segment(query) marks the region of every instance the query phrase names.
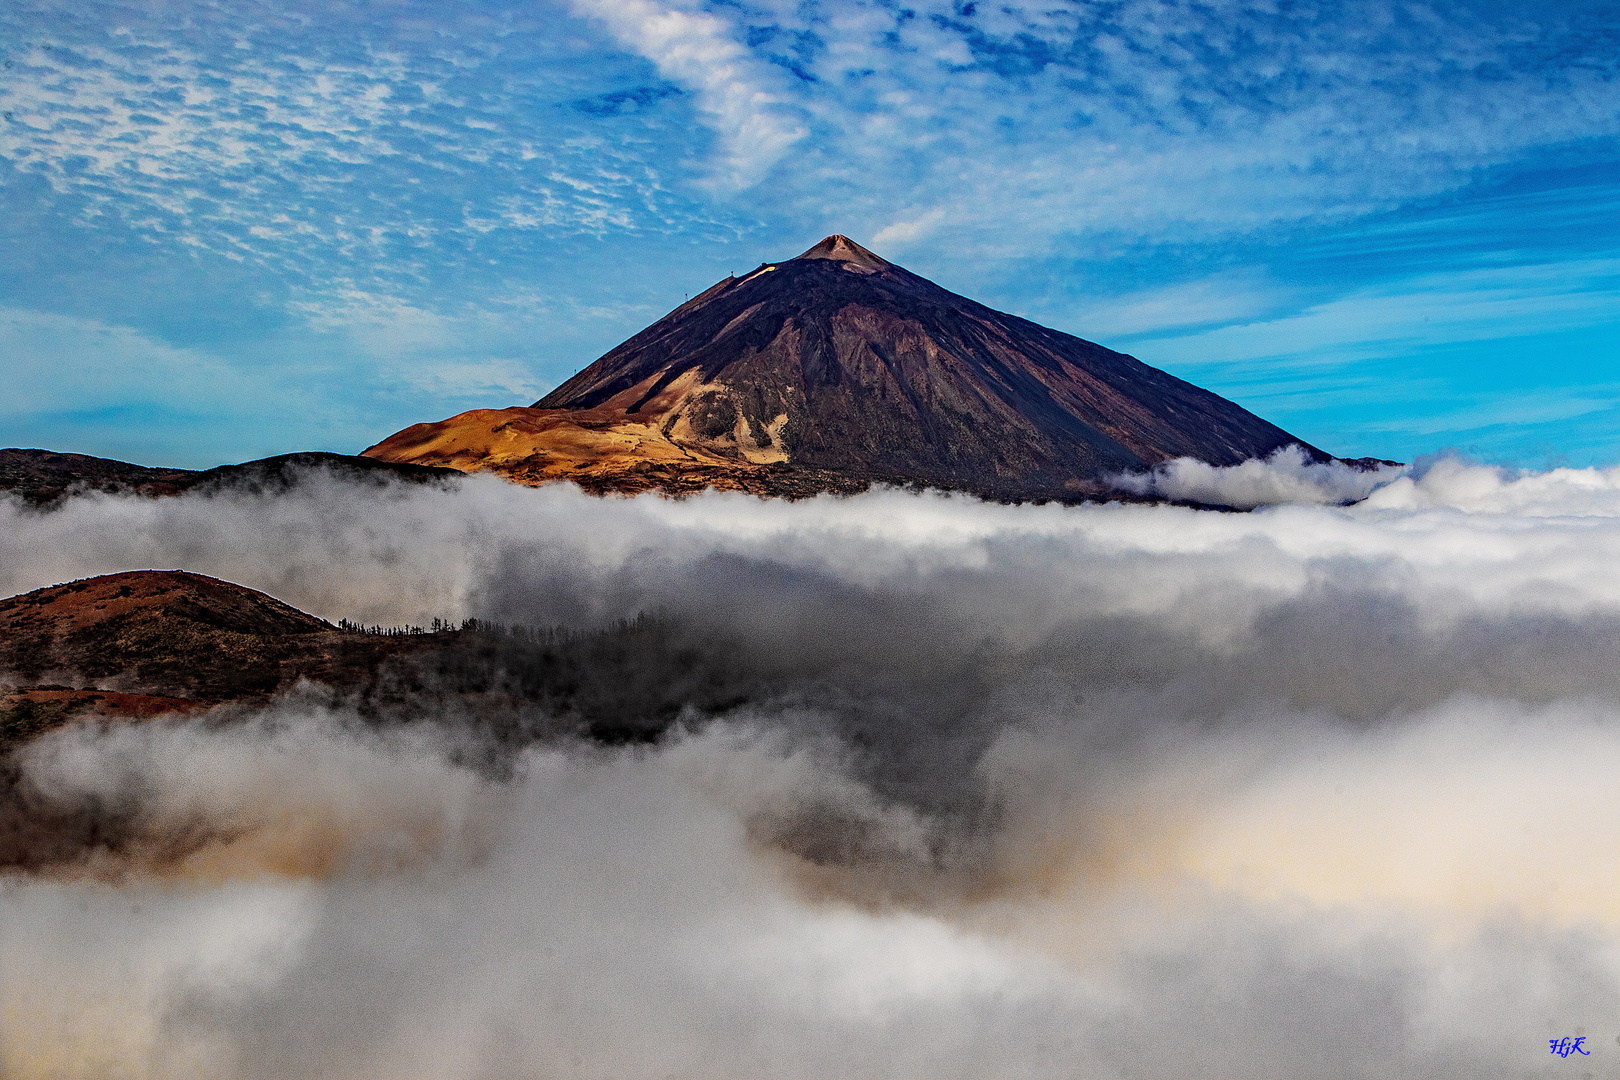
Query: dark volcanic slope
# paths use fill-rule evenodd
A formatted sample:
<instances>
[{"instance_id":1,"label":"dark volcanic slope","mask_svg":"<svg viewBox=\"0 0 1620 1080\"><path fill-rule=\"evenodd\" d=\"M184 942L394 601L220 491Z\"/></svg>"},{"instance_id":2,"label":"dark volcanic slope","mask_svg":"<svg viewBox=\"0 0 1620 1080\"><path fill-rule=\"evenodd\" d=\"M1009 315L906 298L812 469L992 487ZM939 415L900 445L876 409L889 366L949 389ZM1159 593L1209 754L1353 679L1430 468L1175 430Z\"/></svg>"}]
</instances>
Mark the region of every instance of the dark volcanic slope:
<instances>
[{"instance_id":1,"label":"dark volcanic slope","mask_svg":"<svg viewBox=\"0 0 1620 1080\"><path fill-rule=\"evenodd\" d=\"M730 441L752 462L772 450L790 465L879 480L929 483L1010 497L1057 496L1087 490L1108 473L1143 468L1179 455L1227 466L1301 441L1224 399L1120 353L984 306L887 262L841 236L832 236L797 258L721 282L604 356L536 403L538 409L592 410L621 397L628 415L656 407L664 436L702 442L711 450Z\"/></svg>"}]
</instances>

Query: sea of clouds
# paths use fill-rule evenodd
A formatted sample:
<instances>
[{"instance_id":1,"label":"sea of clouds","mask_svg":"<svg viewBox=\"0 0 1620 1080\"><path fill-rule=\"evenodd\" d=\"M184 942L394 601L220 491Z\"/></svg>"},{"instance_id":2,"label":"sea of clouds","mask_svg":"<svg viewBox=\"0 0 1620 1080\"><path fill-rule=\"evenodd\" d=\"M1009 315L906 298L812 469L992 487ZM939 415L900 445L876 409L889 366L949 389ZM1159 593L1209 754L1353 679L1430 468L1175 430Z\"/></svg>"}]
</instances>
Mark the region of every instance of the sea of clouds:
<instances>
[{"instance_id":1,"label":"sea of clouds","mask_svg":"<svg viewBox=\"0 0 1620 1080\"><path fill-rule=\"evenodd\" d=\"M255 587L323 617L398 624L470 617L586 628L649 612L682 630L695 669L725 667L737 688L726 708L691 712L658 743L629 747L537 740L501 771L460 765L466 733L447 721L383 727L291 697L252 716L62 730L25 748L6 782L26 785L39 805L90 807L122 828L125 843L0 877L0 1077L410 1078L1477 1077L1620 1073L1620 469L1512 473L1451 458L1355 476L1285 458L1226 470L1160 469L1157 494L1261 508L1244 514L1165 505L999 506L957 496L886 491L785 503L732 494L604 499L474 477L448 487L355 485L319 472L285 494L195 493L167 500L85 495L47 512L0 501L0 594L109 571L178 567ZM1553 1057L1548 1040L1582 1035L1591 1056Z\"/></svg>"}]
</instances>

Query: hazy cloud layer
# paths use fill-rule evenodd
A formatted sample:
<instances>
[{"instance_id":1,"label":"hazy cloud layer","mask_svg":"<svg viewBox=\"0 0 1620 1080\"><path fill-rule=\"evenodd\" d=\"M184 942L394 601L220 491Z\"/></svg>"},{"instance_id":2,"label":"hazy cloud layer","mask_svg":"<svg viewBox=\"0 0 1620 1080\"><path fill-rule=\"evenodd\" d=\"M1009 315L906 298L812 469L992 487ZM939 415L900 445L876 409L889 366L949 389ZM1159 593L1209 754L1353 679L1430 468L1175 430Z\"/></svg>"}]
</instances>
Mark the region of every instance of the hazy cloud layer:
<instances>
[{"instance_id":1,"label":"hazy cloud layer","mask_svg":"<svg viewBox=\"0 0 1620 1080\"><path fill-rule=\"evenodd\" d=\"M1331 1077L1555 1075L1547 1039L1585 1034L1593 1073L1615 1065L1620 982L1614 771L1620 764L1620 475L1591 469L1515 474L1442 458L1390 478L1355 506L1316 505L1344 479L1286 459L1208 482L1293 493L1294 502L1244 514L1157 507L1009 507L896 492L787 504L716 493L682 501L590 498L562 486L529 491L475 476L451 490L348 488L317 473L285 497L80 498L49 514L0 506L0 592L137 566L180 566L261 588L324 616L419 622L436 615L586 626L648 611L687 631L683 664L739 679L730 704L692 712L659 744L630 750L543 741L519 753L509 777L451 765L469 733L433 722L382 729L290 699L252 719L63 731L25 751L20 778L40 803L116 826L117 844L0 884L0 1068L7 1076L414 1077L1210 1076Z\"/></svg>"}]
</instances>

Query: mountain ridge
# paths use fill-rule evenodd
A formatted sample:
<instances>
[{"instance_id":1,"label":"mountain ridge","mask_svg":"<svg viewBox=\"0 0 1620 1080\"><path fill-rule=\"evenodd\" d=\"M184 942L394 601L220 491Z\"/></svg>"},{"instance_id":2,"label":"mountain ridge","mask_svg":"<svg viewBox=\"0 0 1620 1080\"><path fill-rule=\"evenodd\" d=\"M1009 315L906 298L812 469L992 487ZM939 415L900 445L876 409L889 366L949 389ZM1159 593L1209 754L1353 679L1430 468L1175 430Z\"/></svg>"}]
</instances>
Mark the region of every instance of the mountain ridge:
<instances>
[{"instance_id":1,"label":"mountain ridge","mask_svg":"<svg viewBox=\"0 0 1620 1080\"><path fill-rule=\"evenodd\" d=\"M322 473L357 481L446 482L457 478L456 471L326 452L297 452L198 470L145 466L117 460L43 449L14 447L0 449L0 492L10 492L34 507L50 507L73 495L93 493L166 497L194 490L206 492L286 490L313 475Z\"/></svg>"}]
</instances>

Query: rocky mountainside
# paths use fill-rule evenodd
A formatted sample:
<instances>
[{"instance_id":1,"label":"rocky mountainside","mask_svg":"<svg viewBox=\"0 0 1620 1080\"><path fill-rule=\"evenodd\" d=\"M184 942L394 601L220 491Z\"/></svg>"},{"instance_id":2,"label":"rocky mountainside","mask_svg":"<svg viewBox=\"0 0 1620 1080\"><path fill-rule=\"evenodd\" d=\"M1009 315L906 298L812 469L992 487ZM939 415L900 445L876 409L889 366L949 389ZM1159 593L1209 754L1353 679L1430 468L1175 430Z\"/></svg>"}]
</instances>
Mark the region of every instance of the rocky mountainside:
<instances>
[{"instance_id":1,"label":"rocky mountainside","mask_svg":"<svg viewBox=\"0 0 1620 1080\"><path fill-rule=\"evenodd\" d=\"M1226 466L1299 442L1312 457L1328 456L1233 403L1118 352L986 307L896 266L844 237L835 234L796 258L721 281L587 367L528 409L478 410L406 429L363 453L382 460L496 471L528 484L567 478L595 490L693 490L709 485L786 495L855 490L875 482L935 486L1004 499L1077 499L1108 492L1107 477L1184 455Z\"/></svg>"}]
</instances>

